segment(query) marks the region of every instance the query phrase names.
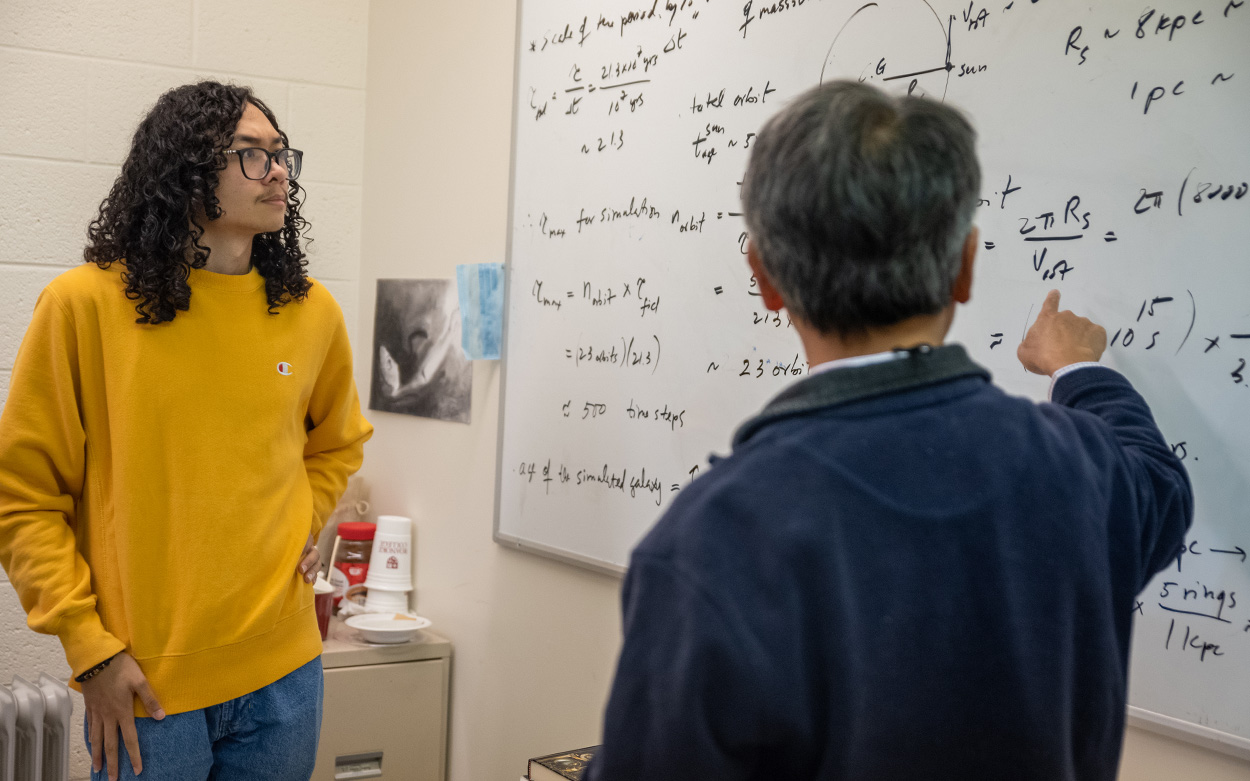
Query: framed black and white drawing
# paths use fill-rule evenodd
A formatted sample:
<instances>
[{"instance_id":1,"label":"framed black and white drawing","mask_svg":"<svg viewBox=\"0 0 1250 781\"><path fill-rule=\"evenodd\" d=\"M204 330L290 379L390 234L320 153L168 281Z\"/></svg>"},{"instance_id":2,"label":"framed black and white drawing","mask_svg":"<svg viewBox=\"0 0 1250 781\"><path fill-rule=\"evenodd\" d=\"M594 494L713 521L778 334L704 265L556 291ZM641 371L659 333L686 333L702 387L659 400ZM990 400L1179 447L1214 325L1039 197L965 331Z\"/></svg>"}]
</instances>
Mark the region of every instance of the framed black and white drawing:
<instances>
[{"instance_id":1,"label":"framed black and white drawing","mask_svg":"<svg viewBox=\"0 0 1250 781\"><path fill-rule=\"evenodd\" d=\"M469 423L472 379L472 364L461 348L461 325L457 292L453 280L421 279L380 279L377 283L374 336L374 349L369 408L375 410Z\"/></svg>"}]
</instances>

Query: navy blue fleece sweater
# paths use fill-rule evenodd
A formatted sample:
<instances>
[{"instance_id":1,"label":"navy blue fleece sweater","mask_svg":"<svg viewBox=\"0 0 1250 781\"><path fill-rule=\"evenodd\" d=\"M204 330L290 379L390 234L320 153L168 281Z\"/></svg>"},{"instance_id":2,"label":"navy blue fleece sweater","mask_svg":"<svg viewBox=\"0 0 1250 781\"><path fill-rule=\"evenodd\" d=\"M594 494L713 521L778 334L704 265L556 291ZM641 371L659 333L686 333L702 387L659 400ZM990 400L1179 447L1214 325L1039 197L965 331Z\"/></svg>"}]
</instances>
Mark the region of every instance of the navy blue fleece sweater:
<instances>
[{"instance_id":1,"label":"navy blue fleece sweater","mask_svg":"<svg viewBox=\"0 0 1250 781\"><path fill-rule=\"evenodd\" d=\"M1038 779L1114 780L1122 742L1133 598L1178 551L1193 513L1188 477L1160 434L1143 399L1120 374L1102 367L1076 371L1056 381L1051 404L1007 396L955 345L902 361L817 375L799 382L739 432L733 452L685 490L634 552L624 587L625 640L605 719L604 743L589 773L592 781L690 779Z\"/></svg>"}]
</instances>

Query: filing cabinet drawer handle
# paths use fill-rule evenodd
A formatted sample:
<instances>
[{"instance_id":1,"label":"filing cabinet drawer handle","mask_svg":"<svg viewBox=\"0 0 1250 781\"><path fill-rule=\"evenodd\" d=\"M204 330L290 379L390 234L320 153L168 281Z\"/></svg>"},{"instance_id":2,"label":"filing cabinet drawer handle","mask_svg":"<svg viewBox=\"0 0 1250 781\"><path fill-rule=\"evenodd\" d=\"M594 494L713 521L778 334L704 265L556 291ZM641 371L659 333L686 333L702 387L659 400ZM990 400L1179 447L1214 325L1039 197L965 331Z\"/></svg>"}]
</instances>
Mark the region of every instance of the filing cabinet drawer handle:
<instances>
[{"instance_id":1,"label":"filing cabinet drawer handle","mask_svg":"<svg viewBox=\"0 0 1250 781\"><path fill-rule=\"evenodd\" d=\"M383 751L336 756L335 761L335 768L334 777L335 781L348 781L359 779L377 778L382 776L382 767Z\"/></svg>"}]
</instances>

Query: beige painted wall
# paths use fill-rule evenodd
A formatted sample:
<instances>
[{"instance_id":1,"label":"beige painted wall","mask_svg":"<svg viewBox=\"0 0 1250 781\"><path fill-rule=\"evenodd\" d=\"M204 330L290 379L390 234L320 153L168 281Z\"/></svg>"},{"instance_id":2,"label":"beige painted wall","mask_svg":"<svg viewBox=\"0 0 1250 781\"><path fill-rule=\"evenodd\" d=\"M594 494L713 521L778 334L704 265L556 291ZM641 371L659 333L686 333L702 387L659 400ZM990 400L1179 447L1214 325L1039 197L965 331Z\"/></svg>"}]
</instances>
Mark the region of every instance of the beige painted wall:
<instances>
[{"instance_id":1,"label":"beige painted wall","mask_svg":"<svg viewBox=\"0 0 1250 781\"><path fill-rule=\"evenodd\" d=\"M6 396L13 361L39 291L52 277L81 262L87 224L118 173L137 122L165 89L206 77L249 84L273 110L295 146L307 152L301 181L308 190L304 214L314 225L309 267L342 304L350 331L355 329L360 243L368 0L0 0L0 405ZM16 593L0 570L0 682L8 683L14 673L32 680L40 671L65 679L70 674L58 640L28 630ZM72 740L71 778L88 778L90 765L81 740ZM75 694L75 720L81 724L82 700Z\"/></svg>"},{"instance_id":2,"label":"beige painted wall","mask_svg":"<svg viewBox=\"0 0 1250 781\"><path fill-rule=\"evenodd\" d=\"M412 514L417 520L417 609L455 643L450 761L451 781L513 780L524 771L526 757L598 742L603 708L619 644L619 580L500 547L491 540L500 370L494 362L476 362L471 425L466 426L379 412L368 413L378 430L368 448L364 470L377 512ZM373 0L370 15L365 171L365 201L357 380L367 397L375 279L393 277L451 278L456 264L499 261L505 258L516 0L468 0L440 4ZM1130 728L1122 778L1143 781L1250 779L1250 764Z\"/></svg>"},{"instance_id":3,"label":"beige painted wall","mask_svg":"<svg viewBox=\"0 0 1250 781\"><path fill-rule=\"evenodd\" d=\"M417 610L454 643L449 763L452 780L517 779L530 756L597 742L602 708L619 644L618 580L502 548L492 541L499 378L499 363L479 361L474 366L471 426L381 412L366 412L376 428L362 472L371 489L373 510L414 516L417 527L415 574ZM357 379L363 397L368 397L375 279L381 278L454 278L456 264L505 260L515 7L513 0L465 0L440 4L376 0L371 4L366 133L364 221Z\"/></svg>"}]
</instances>

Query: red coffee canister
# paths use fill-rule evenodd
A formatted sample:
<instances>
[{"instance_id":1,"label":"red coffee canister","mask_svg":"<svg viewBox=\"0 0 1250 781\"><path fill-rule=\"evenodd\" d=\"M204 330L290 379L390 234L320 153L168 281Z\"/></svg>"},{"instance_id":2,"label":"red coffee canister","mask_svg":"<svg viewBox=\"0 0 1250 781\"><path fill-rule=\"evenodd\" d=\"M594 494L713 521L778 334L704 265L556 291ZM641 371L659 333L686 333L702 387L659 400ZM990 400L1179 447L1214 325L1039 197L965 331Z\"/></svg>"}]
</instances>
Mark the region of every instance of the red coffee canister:
<instances>
[{"instance_id":1,"label":"red coffee canister","mask_svg":"<svg viewBox=\"0 0 1250 781\"><path fill-rule=\"evenodd\" d=\"M364 584L366 580L376 525L368 522L341 522L337 528L336 552L330 570L330 580L335 589L335 607L339 606L342 599L364 604L366 591Z\"/></svg>"}]
</instances>

